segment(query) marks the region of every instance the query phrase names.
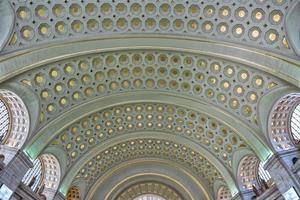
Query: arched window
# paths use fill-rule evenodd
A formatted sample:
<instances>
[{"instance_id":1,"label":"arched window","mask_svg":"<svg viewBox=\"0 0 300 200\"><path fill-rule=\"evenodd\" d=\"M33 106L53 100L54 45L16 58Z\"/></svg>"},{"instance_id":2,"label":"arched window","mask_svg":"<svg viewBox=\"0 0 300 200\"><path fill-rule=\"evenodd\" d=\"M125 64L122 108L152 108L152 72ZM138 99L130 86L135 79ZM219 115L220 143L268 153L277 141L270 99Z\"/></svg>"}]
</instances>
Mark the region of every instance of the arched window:
<instances>
[{"instance_id":1,"label":"arched window","mask_svg":"<svg viewBox=\"0 0 300 200\"><path fill-rule=\"evenodd\" d=\"M58 188L60 175L60 169L58 160L52 155L48 154L43 154L41 157L42 162L44 166L45 171L44 172L45 180L45 184L46 188L50 188L55 190Z\"/></svg>"},{"instance_id":2,"label":"arched window","mask_svg":"<svg viewBox=\"0 0 300 200\"><path fill-rule=\"evenodd\" d=\"M136 200L166 200L166 199L160 196L152 194L143 194L145 195L141 195L133 199Z\"/></svg>"},{"instance_id":3,"label":"arched window","mask_svg":"<svg viewBox=\"0 0 300 200\"><path fill-rule=\"evenodd\" d=\"M5 140L8 135L10 129L11 123L11 118L9 108L7 104L5 103L4 99L1 99L0 97L0 141L1 143L5 141Z\"/></svg>"},{"instance_id":4,"label":"arched window","mask_svg":"<svg viewBox=\"0 0 300 200\"><path fill-rule=\"evenodd\" d=\"M37 191L41 184L43 180L42 171L42 163L40 159L38 157L33 163L34 167L29 169L25 175L24 176L22 180L23 183L28 186L34 191Z\"/></svg>"},{"instance_id":5,"label":"arched window","mask_svg":"<svg viewBox=\"0 0 300 200\"><path fill-rule=\"evenodd\" d=\"M219 188L217 196L217 200L230 200L231 198L231 194L228 188L224 186L223 186Z\"/></svg>"},{"instance_id":6,"label":"arched window","mask_svg":"<svg viewBox=\"0 0 300 200\"><path fill-rule=\"evenodd\" d=\"M69 190L67 196L67 200L81 200L81 197L79 188L75 186L72 186Z\"/></svg>"},{"instance_id":7,"label":"arched window","mask_svg":"<svg viewBox=\"0 0 300 200\"><path fill-rule=\"evenodd\" d=\"M11 124L11 130L9 134L9 136L5 142L5 144L11 147L20 148L21 148L25 141L27 137L29 129L29 115L26 107L22 100L14 93L10 91L0 89L0 97L2 100L7 106L7 111L10 111L9 114L12 121Z\"/></svg>"},{"instance_id":8,"label":"arched window","mask_svg":"<svg viewBox=\"0 0 300 200\"><path fill-rule=\"evenodd\" d=\"M5 156L4 163L8 163L14 156L18 149L20 149L26 140L28 135L29 127L29 115L26 107L21 98L14 93L8 90L0 89L0 143L1 153Z\"/></svg>"},{"instance_id":9,"label":"arched window","mask_svg":"<svg viewBox=\"0 0 300 200\"><path fill-rule=\"evenodd\" d=\"M298 104L294 110L292 114L291 121L291 131L293 138L297 141L299 141L300 139L300 104Z\"/></svg>"},{"instance_id":10,"label":"arched window","mask_svg":"<svg viewBox=\"0 0 300 200\"><path fill-rule=\"evenodd\" d=\"M175 200L184 200L181 196L176 190L169 186L162 183L153 181L146 182L142 181L144 182L137 183L130 186L119 194L117 198L114 199L119 200L126 200L130 199L137 200L145 200L143 199L150 200L166 200L170 199Z\"/></svg>"},{"instance_id":11,"label":"arched window","mask_svg":"<svg viewBox=\"0 0 300 200\"><path fill-rule=\"evenodd\" d=\"M238 169L238 179L240 187L242 191L248 190L252 190L254 185L259 188L262 184L262 180L268 183L269 185L273 183L272 182L270 174L264 169L262 164L256 156L252 155L248 155L243 158L240 162Z\"/></svg>"},{"instance_id":12,"label":"arched window","mask_svg":"<svg viewBox=\"0 0 300 200\"><path fill-rule=\"evenodd\" d=\"M271 176L268 171L263 168L263 165L261 161L259 164L258 173L258 175L260 179L265 181L266 182L270 184L272 183Z\"/></svg>"},{"instance_id":13,"label":"arched window","mask_svg":"<svg viewBox=\"0 0 300 200\"><path fill-rule=\"evenodd\" d=\"M299 106L300 100L300 94L290 94L283 97L274 104L269 120L269 127L270 139L272 144L276 151L281 151L290 149L295 146L295 144L299 142L300 138L300 104Z\"/></svg>"},{"instance_id":14,"label":"arched window","mask_svg":"<svg viewBox=\"0 0 300 200\"><path fill-rule=\"evenodd\" d=\"M42 161L44 169L44 180L45 188L43 192L44 195L50 200L54 197L59 185L60 179L61 174L60 167L59 163L55 156L54 156L50 154L43 154L40 158Z\"/></svg>"},{"instance_id":15,"label":"arched window","mask_svg":"<svg viewBox=\"0 0 300 200\"><path fill-rule=\"evenodd\" d=\"M30 187L33 191L46 196L47 200L51 200L54 196L58 187L60 179L60 168L58 160L52 155L50 154L44 154L37 158L34 162L34 167L28 170L28 171L23 178L22 182L26 185Z\"/></svg>"}]
</instances>

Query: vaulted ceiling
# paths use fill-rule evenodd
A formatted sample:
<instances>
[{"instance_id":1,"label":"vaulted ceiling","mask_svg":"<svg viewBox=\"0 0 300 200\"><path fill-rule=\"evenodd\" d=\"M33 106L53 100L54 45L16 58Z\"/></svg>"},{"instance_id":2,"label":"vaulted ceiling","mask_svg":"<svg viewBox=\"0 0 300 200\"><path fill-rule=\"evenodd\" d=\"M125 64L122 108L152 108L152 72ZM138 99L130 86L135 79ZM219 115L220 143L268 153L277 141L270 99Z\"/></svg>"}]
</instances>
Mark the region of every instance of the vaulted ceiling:
<instances>
[{"instance_id":1,"label":"vaulted ceiling","mask_svg":"<svg viewBox=\"0 0 300 200\"><path fill-rule=\"evenodd\" d=\"M287 0L270 0L158 1L98 1L94 0L78 1L32 1L2 0L0 16L0 87L14 91L22 98L30 113L30 134L22 149L33 159L43 153L51 153L59 160L62 173L59 191L66 195L70 186L77 185L87 198L96 199L113 198L126 199L132 188L155 187L157 191L168 191L176 199L195 199L199 196L204 199L214 199L220 185L228 187L232 195L238 193L237 167L241 158L248 154L255 155L262 161L266 161L274 151L268 138L268 116L274 102L287 93L299 91L299 43L289 27L296 24L295 12L297 1ZM161 192L162 197L168 193Z\"/></svg>"}]
</instances>

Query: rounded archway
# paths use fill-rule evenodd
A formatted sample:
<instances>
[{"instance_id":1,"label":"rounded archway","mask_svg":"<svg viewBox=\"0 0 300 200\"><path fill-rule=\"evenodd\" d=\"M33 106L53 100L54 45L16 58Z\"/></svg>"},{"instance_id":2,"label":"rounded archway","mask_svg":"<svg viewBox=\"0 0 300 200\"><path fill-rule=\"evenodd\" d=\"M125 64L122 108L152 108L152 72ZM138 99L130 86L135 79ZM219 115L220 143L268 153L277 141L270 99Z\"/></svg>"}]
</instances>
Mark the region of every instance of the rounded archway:
<instances>
[{"instance_id":1,"label":"rounded archway","mask_svg":"<svg viewBox=\"0 0 300 200\"><path fill-rule=\"evenodd\" d=\"M299 102L294 110L293 110L291 118L291 133L294 140L298 143L299 143L300 139L300 102Z\"/></svg>"},{"instance_id":2,"label":"rounded archway","mask_svg":"<svg viewBox=\"0 0 300 200\"><path fill-rule=\"evenodd\" d=\"M60 169L60 165L56 157L50 154L44 154L40 156L33 162L34 166L34 167L29 169L25 175L22 180L23 183L29 187L35 192L41 195L43 195L49 200L53 199L59 185L61 173Z\"/></svg>"},{"instance_id":3,"label":"rounded archway","mask_svg":"<svg viewBox=\"0 0 300 200\"><path fill-rule=\"evenodd\" d=\"M0 135L0 142L5 141L11 128L11 118L9 108L5 101L4 100L0 98L0 128L1 126Z\"/></svg>"},{"instance_id":4,"label":"rounded archway","mask_svg":"<svg viewBox=\"0 0 300 200\"><path fill-rule=\"evenodd\" d=\"M166 200L166 199L160 196L153 194L143 194L145 195L141 195L133 199L134 200Z\"/></svg>"},{"instance_id":5,"label":"rounded archway","mask_svg":"<svg viewBox=\"0 0 300 200\"><path fill-rule=\"evenodd\" d=\"M270 185L272 184L272 180L270 174L263 167L263 165L255 155L247 155L240 161L238 169L238 183L241 191L247 191L252 190L255 188L253 187L259 188L263 185L263 181L264 182Z\"/></svg>"},{"instance_id":6,"label":"rounded archway","mask_svg":"<svg viewBox=\"0 0 300 200\"><path fill-rule=\"evenodd\" d=\"M272 144L275 151L282 151L291 149L295 147L299 143L300 137L300 94L294 93L283 96L277 101L274 106L269 116L269 131L271 144Z\"/></svg>"},{"instance_id":7,"label":"rounded archway","mask_svg":"<svg viewBox=\"0 0 300 200\"><path fill-rule=\"evenodd\" d=\"M121 192L117 198L117 200L166 200L170 199L177 200L183 200L183 198L179 195L177 191L168 185L167 185L163 183L153 181L149 181L147 182L142 182L131 185Z\"/></svg>"},{"instance_id":8,"label":"rounded archway","mask_svg":"<svg viewBox=\"0 0 300 200\"><path fill-rule=\"evenodd\" d=\"M30 124L28 111L23 101L18 95L11 91L3 89L0 89L0 146L2 154L5 156L4 163L8 163L13 157L16 154L17 150L21 148L25 142L27 138Z\"/></svg>"},{"instance_id":9,"label":"rounded archway","mask_svg":"<svg viewBox=\"0 0 300 200\"><path fill-rule=\"evenodd\" d=\"M224 186L221 186L218 191L217 194L217 200L230 200L231 198L231 194L228 188Z\"/></svg>"}]
</instances>

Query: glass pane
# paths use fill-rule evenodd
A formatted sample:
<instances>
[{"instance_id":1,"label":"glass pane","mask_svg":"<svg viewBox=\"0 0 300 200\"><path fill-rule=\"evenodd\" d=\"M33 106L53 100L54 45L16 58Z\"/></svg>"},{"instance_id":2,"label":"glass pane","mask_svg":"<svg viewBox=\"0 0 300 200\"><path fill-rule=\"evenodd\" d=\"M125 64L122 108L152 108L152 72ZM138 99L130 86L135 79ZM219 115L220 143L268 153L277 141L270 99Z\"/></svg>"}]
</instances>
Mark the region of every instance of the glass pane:
<instances>
[{"instance_id":1,"label":"glass pane","mask_svg":"<svg viewBox=\"0 0 300 200\"><path fill-rule=\"evenodd\" d=\"M7 135L8 133L10 122L9 114L8 109L2 100L0 98L0 143L2 142Z\"/></svg>"},{"instance_id":2,"label":"glass pane","mask_svg":"<svg viewBox=\"0 0 300 200\"><path fill-rule=\"evenodd\" d=\"M42 180L42 168L41 161L38 159L37 158L34 162L34 167L29 169L25 175L24 176L22 180L22 181L25 185L29 185L33 178L35 177L35 180L33 185L32 183L31 189L34 191L39 187Z\"/></svg>"},{"instance_id":3,"label":"glass pane","mask_svg":"<svg viewBox=\"0 0 300 200\"><path fill-rule=\"evenodd\" d=\"M260 178L267 182L271 179L271 176L268 171L266 171L263 167L263 165L260 161L259 168L259 172L258 173Z\"/></svg>"},{"instance_id":4,"label":"glass pane","mask_svg":"<svg viewBox=\"0 0 300 200\"><path fill-rule=\"evenodd\" d=\"M295 109L293 112L291 120L291 128L292 136L293 136L295 140L300 140L300 103Z\"/></svg>"}]
</instances>

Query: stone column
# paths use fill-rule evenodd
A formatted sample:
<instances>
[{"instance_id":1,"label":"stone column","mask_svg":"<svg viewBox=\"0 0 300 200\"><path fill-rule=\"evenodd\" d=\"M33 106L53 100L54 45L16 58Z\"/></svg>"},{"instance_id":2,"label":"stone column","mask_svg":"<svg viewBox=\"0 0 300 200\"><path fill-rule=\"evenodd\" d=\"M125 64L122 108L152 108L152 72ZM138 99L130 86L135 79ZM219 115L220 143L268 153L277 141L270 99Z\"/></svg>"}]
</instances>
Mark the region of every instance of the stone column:
<instances>
[{"instance_id":1,"label":"stone column","mask_svg":"<svg viewBox=\"0 0 300 200\"><path fill-rule=\"evenodd\" d=\"M33 167L33 164L29 158L23 152L19 150L16 154L14 158L5 166L3 170L0 171L0 184L4 184L14 192L18 187L21 182L22 179L28 170L28 169Z\"/></svg>"},{"instance_id":2,"label":"stone column","mask_svg":"<svg viewBox=\"0 0 300 200\"><path fill-rule=\"evenodd\" d=\"M298 194L300 194L300 181L299 177L295 171L294 169L294 165L293 160L298 157L299 159L299 151L296 149L292 149L294 150L289 150L282 152L277 153L272 156L263 167L269 172L281 194L283 194L292 187L294 187Z\"/></svg>"}]
</instances>

